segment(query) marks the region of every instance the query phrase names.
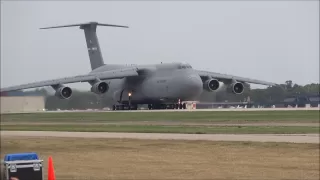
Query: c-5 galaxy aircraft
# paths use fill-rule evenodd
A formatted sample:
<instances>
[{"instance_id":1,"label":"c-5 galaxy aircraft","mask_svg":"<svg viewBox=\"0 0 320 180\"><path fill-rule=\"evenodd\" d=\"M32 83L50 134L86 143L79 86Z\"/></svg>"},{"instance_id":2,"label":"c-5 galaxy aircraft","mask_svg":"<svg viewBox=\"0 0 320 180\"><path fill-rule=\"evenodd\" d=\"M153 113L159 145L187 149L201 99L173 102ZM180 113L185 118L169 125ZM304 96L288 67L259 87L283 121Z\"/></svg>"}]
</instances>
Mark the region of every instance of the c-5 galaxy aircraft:
<instances>
[{"instance_id":1,"label":"c-5 galaxy aircraft","mask_svg":"<svg viewBox=\"0 0 320 180\"><path fill-rule=\"evenodd\" d=\"M148 104L149 109L176 108L183 109L187 108L185 104L178 103L178 101L187 101L196 100L201 94L204 91L214 92L220 89L224 86L226 91L236 94L241 94L244 90L244 83L251 83L271 86L276 85L275 83L229 75L212 72L202 71L193 69L189 64L183 63L165 63L145 65L131 65L109 64L104 64L103 58L96 33L97 26L104 26L128 28L128 26L124 26L107 24L103 24L96 22L48 27L39 29L46 29L79 26L84 32L92 71L87 74L50 80L36 82L9 87L1 89L1 92L19 90L46 86L50 86L56 91L55 95L62 99L67 99L71 97L72 93L72 89L64 84L83 82L90 83L92 92L102 95L109 92L115 103L112 110L125 109L137 109L138 104Z\"/></svg>"}]
</instances>

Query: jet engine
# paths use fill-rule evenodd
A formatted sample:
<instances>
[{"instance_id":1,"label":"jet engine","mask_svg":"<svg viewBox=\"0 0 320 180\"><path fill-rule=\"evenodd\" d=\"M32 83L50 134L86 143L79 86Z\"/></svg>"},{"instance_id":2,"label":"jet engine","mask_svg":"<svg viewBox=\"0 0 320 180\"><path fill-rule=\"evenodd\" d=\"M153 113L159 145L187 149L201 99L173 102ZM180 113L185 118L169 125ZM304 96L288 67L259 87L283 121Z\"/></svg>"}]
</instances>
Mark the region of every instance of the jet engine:
<instances>
[{"instance_id":1,"label":"jet engine","mask_svg":"<svg viewBox=\"0 0 320 180\"><path fill-rule=\"evenodd\" d=\"M72 89L69 87L65 87L63 86L59 88L56 90L55 96L59 97L61 99L69 99L71 97L72 93Z\"/></svg>"},{"instance_id":2,"label":"jet engine","mask_svg":"<svg viewBox=\"0 0 320 180\"><path fill-rule=\"evenodd\" d=\"M102 94L106 93L109 89L109 85L105 82L103 82L99 81L101 82L96 82L96 83L92 85L91 90L93 92L97 94Z\"/></svg>"},{"instance_id":3,"label":"jet engine","mask_svg":"<svg viewBox=\"0 0 320 180\"><path fill-rule=\"evenodd\" d=\"M203 88L208 91L211 92L217 90L220 86L219 81L215 79L210 79L206 81L205 81L203 85Z\"/></svg>"},{"instance_id":4,"label":"jet engine","mask_svg":"<svg viewBox=\"0 0 320 180\"><path fill-rule=\"evenodd\" d=\"M239 82L237 82L230 84L227 88L227 92L237 94L242 94L244 90L244 86L243 84Z\"/></svg>"}]
</instances>

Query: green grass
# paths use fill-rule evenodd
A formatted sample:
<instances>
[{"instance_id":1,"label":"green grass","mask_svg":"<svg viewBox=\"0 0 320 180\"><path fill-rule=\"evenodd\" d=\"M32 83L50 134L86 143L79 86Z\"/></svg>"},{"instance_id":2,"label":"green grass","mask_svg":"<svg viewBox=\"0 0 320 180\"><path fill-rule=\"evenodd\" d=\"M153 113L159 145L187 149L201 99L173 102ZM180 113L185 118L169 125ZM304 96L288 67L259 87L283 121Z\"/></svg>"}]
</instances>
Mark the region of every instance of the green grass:
<instances>
[{"instance_id":1,"label":"green grass","mask_svg":"<svg viewBox=\"0 0 320 180\"><path fill-rule=\"evenodd\" d=\"M209 126L202 127L197 126L193 127L185 126L162 126L140 125L36 125L38 126L30 125L2 125L0 130L7 130L30 131L65 131L88 132L126 132L149 133L178 133L201 134L215 134L219 133L228 134L245 134L249 133L266 134L274 133L277 134L286 134L315 133L319 133L319 127L304 127L296 126L292 127L282 126L258 126L254 127L250 126L244 126L240 127L236 126L225 126L221 127Z\"/></svg>"},{"instance_id":2,"label":"green grass","mask_svg":"<svg viewBox=\"0 0 320 180\"><path fill-rule=\"evenodd\" d=\"M229 127L225 126L220 127L214 126L187 126L179 125L175 126L163 125L120 125L124 121L138 122L147 121L163 121L186 122L215 122L224 123L267 122L282 122L319 123L319 111L251 111L243 112L239 111L223 112L219 111L207 112L190 112L136 112L132 113L128 112L92 112L56 113L41 113L19 114L7 114L1 115L1 130L23 130L46 131L76 131L99 132L133 132L156 133L196 133L203 134L226 133L232 133L236 134L243 133L319 133L319 127L287 126L241 126L243 127L233 126ZM42 124L32 125L27 123L40 122L46 123L53 122L59 123L66 122L71 124ZM106 123L109 122L118 122L119 125L109 125L94 124L94 122ZM80 122L91 122L91 124L83 124ZM10 123L18 122L15 125L5 123ZM24 124L26 125L19 124L19 122Z\"/></svg>"},{"instance_id":3,"label":"green grass","mask_svg":"<svg viewBox=\"0 0 320 180\"><path fill-rule=\"evenodd\" d=\"M122 121L150 121L167 120L189 122L228 122L232 123L247 122L254 122L258 121L265 122L308 122L319 123L319 111L248 111L244 112L238 111L221 112L217 111L213 111L211 112L136 112L132 113L124 112L100 112L96 113L92 112L59 113L41 113L19 114L1 114L1 122L99 122Z\"/></svg>"}]
</instances>

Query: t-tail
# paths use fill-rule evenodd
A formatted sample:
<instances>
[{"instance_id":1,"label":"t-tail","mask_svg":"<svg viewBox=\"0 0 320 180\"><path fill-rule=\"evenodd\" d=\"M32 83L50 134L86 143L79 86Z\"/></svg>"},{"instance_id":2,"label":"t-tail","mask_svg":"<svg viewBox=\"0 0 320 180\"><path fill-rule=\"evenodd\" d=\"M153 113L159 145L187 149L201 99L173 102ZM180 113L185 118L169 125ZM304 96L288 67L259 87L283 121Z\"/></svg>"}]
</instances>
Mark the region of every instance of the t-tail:
<instances>
[{"instance_id":1,"label":"t-tail","mask_svg":"<svg viewBox=\"0 0 320 180\"><path fill-rule=\"evenodd\" d=\"M128 26L124 26L107 24L103 24L96 22L88 22L90 23L72 24L70 25L56 26L41 28L39 29L48 29L57 28L70 27L79 26L81 30L82 29L84 30L86 41L87 47L91 65L91 69L93 70L99 67L104 65L104 63L102 55L97 36L96 31L97 26L106 26L117 27L128 28Z\"/></svg>"}]
</instances>

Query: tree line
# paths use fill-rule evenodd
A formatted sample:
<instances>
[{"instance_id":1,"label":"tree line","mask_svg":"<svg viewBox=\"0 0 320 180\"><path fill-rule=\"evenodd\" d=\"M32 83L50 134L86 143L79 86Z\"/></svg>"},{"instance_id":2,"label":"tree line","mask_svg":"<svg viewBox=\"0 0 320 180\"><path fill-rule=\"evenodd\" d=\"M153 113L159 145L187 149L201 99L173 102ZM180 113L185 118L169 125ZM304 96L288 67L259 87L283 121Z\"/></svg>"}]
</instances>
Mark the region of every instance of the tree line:
<instances>
[{"instance_id":1,"label":"tree line","mask_svg":"<svg viewBox=\"0 0 320 180\"><path fill-rule=\"evenodd\" d=\"M265 104L283 101L286 97L301 95L312 95L319 94L320 90L320 84L311 83L303 86L301 85L295 84L290 80L289 80L279 86L275 86L262 89L251 89L249 84L248 86L246 83L246 87L243 94L239 95L232 94L225 91L215 92L217 93L207 92L203 92L201 96L199 97L199 101L204 102L242 102L246 101L259 103L261 104ZM110 95L98 95L94 93L76 90L73 90L73 94L71 98L66 100L64 99L60 99L54 95L51 95L46 89L42 88L40 89L36 89L35 93L45 96L45 108L49 110L54 110L59 109L63 110L74 109L101 109L105 107L112 107L112 100Z\"/></svg>"},{"instance_id":2,"label":"tree line","mask_svg":"<svg viewBox=\"0 0 320 180\"><path fill-rule=\"evenodd\" d=\"M283 84L278 85L280 86L276 86L268 87L264 89L252 89L249 87L245 88L244 93L240 95L231 94L224 91L218 93L217 96L217 102L228 101L236 102L243 101L257 102L258 103L265 104L281 102L286 98L288 97L305 96L315 95L319 95L320 91L320 85L319 83L315 83L309 84L302 86L303 85L294 84L290 79Z\"/></svg>"}]
</instances>

